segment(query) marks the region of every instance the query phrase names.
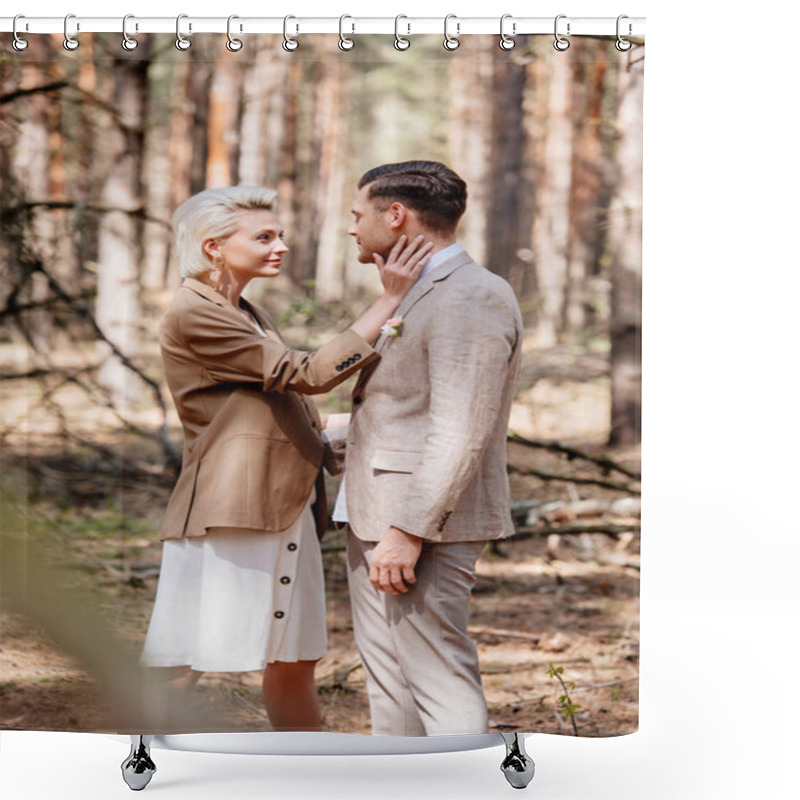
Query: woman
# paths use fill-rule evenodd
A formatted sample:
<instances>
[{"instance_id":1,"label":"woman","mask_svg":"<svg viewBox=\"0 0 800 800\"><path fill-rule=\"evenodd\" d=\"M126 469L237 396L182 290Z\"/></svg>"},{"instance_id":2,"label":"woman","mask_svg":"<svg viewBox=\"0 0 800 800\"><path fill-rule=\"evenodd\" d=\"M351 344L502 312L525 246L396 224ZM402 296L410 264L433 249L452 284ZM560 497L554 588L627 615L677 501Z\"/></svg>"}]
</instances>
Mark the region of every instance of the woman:
<instances>
[{"instance_id":1,"label":"woman","mask_svg":"<svg viewBox=\"0 0 800 800\"><path fill-rule=\"evenodd\" d=\"M273 205L276 192L258 186L206 190L185 201L174 214L177 253L184 282L160 326L160 343L166 378L183 426L185 438L182 470L168 504L161 535L164 542L159 586L142 658L146 666L174 668L173 685L188 691L204 671L247 671L264 668L263 697L274 730L320 730L321 722L313 668L326 649L323 572L317 533L324 529L326 510L320 473L324 450L317 411L302 395L326 392L378 357L371 347L430 257L431 243L399 241L388 257L374 256L385 292L346 332L312 353L286 348L269 316L240 296L252 278L279 276L283 256L288 250ZM316 529L312 504L317 495Z\"/></svg>"}]
</instances>

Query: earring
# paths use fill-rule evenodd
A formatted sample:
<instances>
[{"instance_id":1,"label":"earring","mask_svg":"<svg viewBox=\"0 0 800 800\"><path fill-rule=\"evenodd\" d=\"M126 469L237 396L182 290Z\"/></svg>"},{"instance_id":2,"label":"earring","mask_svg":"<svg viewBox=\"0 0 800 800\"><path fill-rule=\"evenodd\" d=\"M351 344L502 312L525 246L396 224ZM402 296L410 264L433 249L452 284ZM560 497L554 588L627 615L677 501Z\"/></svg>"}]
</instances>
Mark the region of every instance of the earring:
<instances>
[{"instance_id":1,"label":"earring","mask_svg":"<svg viewBox=\"0 0 800 800\"><path fill-rule=\"evenodd\" d=\"M215 254L212 258L212 268L209 275L211 281L215 284L219 284L221 277L222 269L224 265L224 261L221 255Z\"/></svg>"}]
</instances>

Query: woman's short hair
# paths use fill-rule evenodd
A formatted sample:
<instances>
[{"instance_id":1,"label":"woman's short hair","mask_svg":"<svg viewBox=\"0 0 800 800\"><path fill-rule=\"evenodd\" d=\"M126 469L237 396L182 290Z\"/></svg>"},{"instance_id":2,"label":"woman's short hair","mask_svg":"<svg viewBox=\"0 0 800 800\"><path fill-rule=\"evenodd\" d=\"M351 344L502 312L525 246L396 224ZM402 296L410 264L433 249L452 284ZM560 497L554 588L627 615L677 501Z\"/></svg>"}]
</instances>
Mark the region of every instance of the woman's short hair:
<instances>
[{"instance_id":1,"label":"woman's short hair","mask_svg":"<svg viewBox=\"0 0 800 800\"><path fill-rule=\"evenodd\" d=\"M238 216L240 212L250 210L273 210L277 191L262 187L237 186L207 189L190 197L179 206L174 213L172 221L176 244L177 259L182 277L193 277L211 269L212 265L202 246L203 239L214 238L223 241L235 232L238 226Z\"/></svg>"}]
</instances>

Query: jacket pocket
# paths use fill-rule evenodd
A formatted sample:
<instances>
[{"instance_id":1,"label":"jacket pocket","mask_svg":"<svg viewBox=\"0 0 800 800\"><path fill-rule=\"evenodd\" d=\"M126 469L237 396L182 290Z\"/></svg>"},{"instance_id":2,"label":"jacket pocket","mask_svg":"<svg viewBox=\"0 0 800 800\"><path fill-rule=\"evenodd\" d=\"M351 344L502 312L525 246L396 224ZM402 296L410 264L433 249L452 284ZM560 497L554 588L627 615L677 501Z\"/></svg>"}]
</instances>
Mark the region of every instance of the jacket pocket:
<instances>
[{"instance_id":1,"label":"jacket pocket","mask_svg":"<svg viewBox=\"0 0 800 800\"><path fill-rule=\"evenodd\" d=\"M415 451L376 450L370 462L371 468L375 470L392 472L407 473L413 473L418 466L421 458L421 452Z\"/></svg>"}]
</instances>

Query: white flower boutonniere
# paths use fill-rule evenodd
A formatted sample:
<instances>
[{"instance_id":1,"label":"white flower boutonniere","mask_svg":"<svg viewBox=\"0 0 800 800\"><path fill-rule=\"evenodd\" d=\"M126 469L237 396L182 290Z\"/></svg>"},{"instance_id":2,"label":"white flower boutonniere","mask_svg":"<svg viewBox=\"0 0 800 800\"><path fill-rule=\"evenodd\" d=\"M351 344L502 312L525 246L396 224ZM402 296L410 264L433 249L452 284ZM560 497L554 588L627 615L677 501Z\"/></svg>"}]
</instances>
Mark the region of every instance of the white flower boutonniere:
<instances>
[{"instance_id":1,"label":"white flower boutonniere","mask_svg":"<svg viewBox=\"0 0 800 800\"><path fill-rule=\"evenodd\" d=\"M399 337L402 332L402 327L404 321L402 317L397 317L387 320L380 330L380 333L392 337Z\"/></svg>"}]
</instances>

